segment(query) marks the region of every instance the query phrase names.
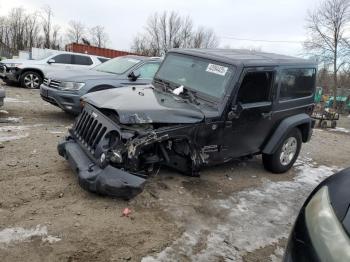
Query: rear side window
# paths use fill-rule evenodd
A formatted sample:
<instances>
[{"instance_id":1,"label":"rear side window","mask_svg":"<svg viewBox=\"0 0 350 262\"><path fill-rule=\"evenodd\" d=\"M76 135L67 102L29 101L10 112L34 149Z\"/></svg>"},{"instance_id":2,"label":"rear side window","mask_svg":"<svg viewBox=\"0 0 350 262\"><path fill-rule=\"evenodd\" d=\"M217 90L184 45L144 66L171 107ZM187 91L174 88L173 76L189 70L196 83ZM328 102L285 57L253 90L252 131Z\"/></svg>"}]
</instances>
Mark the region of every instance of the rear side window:
<instances>
[{"instance_id":1,"label":"rear side window","mask_svg":"<svg viewBox=\"0 0 350 262\"><path fill-rule=\"evenodd\" d=\"M68 54L62 54L58 55L52 58L53 59L55 60L55 63L64 64L72 64L72 56Z\"/></svg>"},{"instance_id":2,"label":"rear side window","mask_svg":"<svg viewBox=\"0 0 350 262\"><path fill-rule=\"evenodd\" d=\"M316 75L316 69L285 69L281 71L280 99L281 100L289 100L294 99L311 96L313 93L315 83Z\"/></svg>"},{"instance_id":3,"label":"rear side window","mask_svg":"<svg viewBox=\"0 0 350 262\"><path fill-rule=\"evenodd\" d=\"M102 63L103 63L109 60L110 59L104 58L102 58L98 57L97 59Z\"/></svg>"},{"instance_id":4,"label":"rear side window","mask_svg":"<svg viewBox=\"0 0 350 262\"><path fill-rule=\"evenodd\" d=\"M80 65L92 65L93 63L91 58L87 56L75 55L73 57L74 61L73 59L73 64Z\"/></svg>"}]
</instances>

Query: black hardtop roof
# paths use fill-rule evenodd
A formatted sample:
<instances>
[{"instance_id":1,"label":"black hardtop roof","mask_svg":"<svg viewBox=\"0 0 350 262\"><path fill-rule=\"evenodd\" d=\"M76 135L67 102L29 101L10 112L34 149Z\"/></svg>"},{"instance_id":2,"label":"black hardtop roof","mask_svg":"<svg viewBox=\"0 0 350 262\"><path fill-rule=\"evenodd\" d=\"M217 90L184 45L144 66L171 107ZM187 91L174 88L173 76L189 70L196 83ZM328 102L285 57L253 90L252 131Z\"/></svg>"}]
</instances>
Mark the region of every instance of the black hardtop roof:
<instances>
[{"instance_id":1,"label":"black hardtop roof","mask_svg":"<svg viewBox=\"0 0 350 262\"><path fill-rule=\"evenodd\" d=\"M286 65L290 65L317 66L316 61L283 55L271 53L261 52L242 49L173 49L168 52L177 53L191 55L214 60L234 65L245 66L265 66Z\"/></svg>"},{"instance_id":2,"label":"black hardtop roof","mask_svg":"<svg viewBox=\"0 0 350 262\"><path fill-rule=\"evenodd\" d=\"M137 59L142 61L151 60L155 60L157 61L163 59L160 57L151 57L136 55L127 55L123 57L127 57Z\"/></svg>"}]
</instances>

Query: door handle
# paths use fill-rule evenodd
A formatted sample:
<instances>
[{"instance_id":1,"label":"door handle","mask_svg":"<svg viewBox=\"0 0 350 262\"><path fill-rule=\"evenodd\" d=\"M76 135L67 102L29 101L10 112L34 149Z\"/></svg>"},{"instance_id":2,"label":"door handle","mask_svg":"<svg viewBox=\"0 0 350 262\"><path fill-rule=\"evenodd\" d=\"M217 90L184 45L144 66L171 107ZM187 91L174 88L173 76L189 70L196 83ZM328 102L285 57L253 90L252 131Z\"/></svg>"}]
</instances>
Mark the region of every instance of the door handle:
<instances>
[{"instance_id":1,"label":"door handle","mask_svg":"<svg viewBox=\"0 0 350 262\"><path fill-rule=\"evenodd\" d=\"M264 113L265 112L261 113L261 115L264 119L269 118L267 119L271 119L272 115L272 112L268 112Z\"/></svg>"}]
</instances>

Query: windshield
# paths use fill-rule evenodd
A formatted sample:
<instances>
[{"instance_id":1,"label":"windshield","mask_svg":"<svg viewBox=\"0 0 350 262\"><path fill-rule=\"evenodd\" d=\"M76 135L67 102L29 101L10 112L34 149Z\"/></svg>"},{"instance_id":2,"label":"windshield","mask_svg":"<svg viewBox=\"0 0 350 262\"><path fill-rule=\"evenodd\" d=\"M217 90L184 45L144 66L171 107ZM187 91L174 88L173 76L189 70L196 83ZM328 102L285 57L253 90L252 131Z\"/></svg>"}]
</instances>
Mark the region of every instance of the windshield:
<instances>
[{"instance_id":1,"label":"windshield","mask_svg":"<svg viewBox=\"0 0 350 262\"><path fill-rule=\"evenodd\" d=\"M175 54L168 54L165 59L156 76L156 79L160 79L164 81L168 81L178 86L182 85L186 88L206 94L215 98L220 98L224 95L227 84L234 71L233 68L223 63L195 57Z\"/></svg>"},{"instance_id":2,"label":"windshield","mask_svg":"<svg viewBox=\"0 0 350 262\"><path fill-rule=\"evenodd\" d=\"M94 70L110 73L117 74L122 74L141 61L139 60L134 58L126 57L119 57L107 61L95 67L94 66Z\"/></svg>"}]
</instances>

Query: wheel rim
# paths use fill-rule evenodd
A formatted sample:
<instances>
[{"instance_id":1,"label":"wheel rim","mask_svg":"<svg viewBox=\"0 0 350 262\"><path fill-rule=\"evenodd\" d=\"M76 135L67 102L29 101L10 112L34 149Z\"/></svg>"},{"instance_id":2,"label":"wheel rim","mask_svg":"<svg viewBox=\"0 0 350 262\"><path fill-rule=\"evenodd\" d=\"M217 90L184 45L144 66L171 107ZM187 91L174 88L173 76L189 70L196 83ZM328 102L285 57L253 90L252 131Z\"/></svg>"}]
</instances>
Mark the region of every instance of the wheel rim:
<instances>
[{"instance_id":1,"label":"wheel rim","mask_svg":"<svg viewBox=\"0 0 350 262\"><path fill-rule=\"evenodd\" d=\"M296 153L297 149L297 139L294 137L289 137L283 144L280 156L280 161L283 166L290 164L294 157Z\"/></svg>"},{"instance_id":2,"label":"wheel rim","mask_svg":"<svg viewBox=\"0 0 350 262\"><path fill-rule=\"evenodd\" d=\"M38 88L40 84L40 80L38 76L34 74L27 74L24 78L24 85L28 88Z\"/></svg>"}]
</instances>

